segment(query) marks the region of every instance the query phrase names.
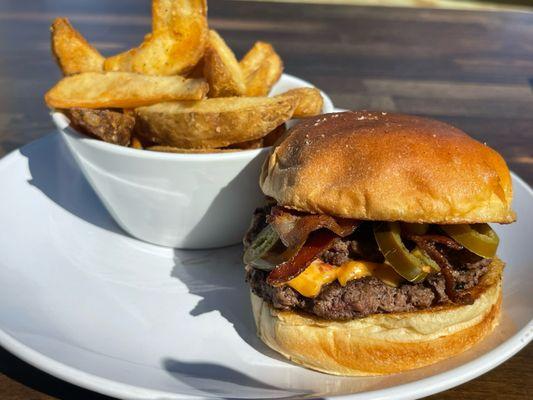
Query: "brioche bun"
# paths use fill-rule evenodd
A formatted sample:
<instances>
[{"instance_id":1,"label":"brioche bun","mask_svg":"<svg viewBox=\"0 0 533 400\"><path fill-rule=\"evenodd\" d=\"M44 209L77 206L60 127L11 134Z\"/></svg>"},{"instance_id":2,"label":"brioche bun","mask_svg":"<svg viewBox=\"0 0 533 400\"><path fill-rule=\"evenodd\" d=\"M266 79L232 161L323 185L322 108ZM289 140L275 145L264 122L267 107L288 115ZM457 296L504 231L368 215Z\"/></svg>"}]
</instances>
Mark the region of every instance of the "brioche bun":
<instances>
[{"instance_id":1,"label":"brioche bun","mask_svg":"<svg viewBox=\"0 0 533 400\"><path fill-rule=\"evenodd\" d=\"M259 337L270 347L296 363L312 369L331 374L357 376L391 374L429 365L467 350L490 333L498 323L501 303L501 277L504 264L497 258L491 264L489 269L472 293L476 301L471 305L450 305L412 312L370 315L364 318L338 322L322 320L312 316L291 311L282 311L274 309L260 298L252 293L252 307Z\"/></svg>"},{"instance_id":2,"label":"brioche bun","mask_svg":"<svg viewBox=\"0 0 533 400\"><path fill-rule=\"evenodd\" d=\"M442 122L408 115L361 111L328 114L306 120L295 126L273 150L263 166L260 182L263 192L284 206L302 211L363 220L422 222L442 224L495 222L508 224L516 219L511 209L512 191L510 173L504 160L496 151L470 137L460 130Z\"/></svg>"}]
</instances>

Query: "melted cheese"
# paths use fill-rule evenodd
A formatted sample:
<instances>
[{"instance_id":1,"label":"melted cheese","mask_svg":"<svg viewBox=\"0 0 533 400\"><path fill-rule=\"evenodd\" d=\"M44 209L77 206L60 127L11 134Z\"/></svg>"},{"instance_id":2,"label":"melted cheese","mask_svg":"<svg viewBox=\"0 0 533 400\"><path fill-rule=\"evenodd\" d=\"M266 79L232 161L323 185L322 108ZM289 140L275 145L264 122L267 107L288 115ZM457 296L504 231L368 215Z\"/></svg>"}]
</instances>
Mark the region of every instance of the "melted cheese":
<instances>
[{"instance_id":1,"label":"melted cheese","mask_svg":"<svg viewBox=\"0 0 533 400\"><path fill-rule=\"evenodd\" d=\"M380 279L385 283L392 286L396 286L400 283L402 279L389 265L360 260L356 261L350 260L338 267L325 263L320 260L314 260L301 274L286 283L305 297L314 297L319 294L323 286L337 280L342 286L346 285L348 281L374 275Z\"/></svg>"}]
</instances>

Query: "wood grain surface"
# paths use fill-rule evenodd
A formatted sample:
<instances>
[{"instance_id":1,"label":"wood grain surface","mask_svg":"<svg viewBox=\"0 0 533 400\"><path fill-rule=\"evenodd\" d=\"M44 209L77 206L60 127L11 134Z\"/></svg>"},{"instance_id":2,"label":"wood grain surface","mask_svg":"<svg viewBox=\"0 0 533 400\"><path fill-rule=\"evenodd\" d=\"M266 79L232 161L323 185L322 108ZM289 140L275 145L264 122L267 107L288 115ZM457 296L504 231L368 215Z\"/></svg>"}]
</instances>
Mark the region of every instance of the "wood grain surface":
<instances>
[{"instance_id":1,"label":"wood grain surface","mask_svg":"<svg viewBox=\"0 0 533 400\"><path fill-rule=\"evenodd\" d=\"M511 167L531 185L533 181L533 14L527 13L380 8L333 5L310 5L211 0L210 5L210 25L221 32L238 55L242 55L257 39L271 41L285 60L285 71L311 81L329 94L338 107L356 109L368 108L431 116L452 123L501 152ZM148 0L39 1L3 0L0 4L0 156L54 130L41 95L61 76L49 52L49 26L54 16L68 16L76 27L107 56L139 43L150 26L150 5ZM528 399L533 391L533 345L529 346L499 367L475 380L430 398L437 399ZM102 399L107 398L57 380L0 349L0 399Z\"/></svg>"}]
</instances>

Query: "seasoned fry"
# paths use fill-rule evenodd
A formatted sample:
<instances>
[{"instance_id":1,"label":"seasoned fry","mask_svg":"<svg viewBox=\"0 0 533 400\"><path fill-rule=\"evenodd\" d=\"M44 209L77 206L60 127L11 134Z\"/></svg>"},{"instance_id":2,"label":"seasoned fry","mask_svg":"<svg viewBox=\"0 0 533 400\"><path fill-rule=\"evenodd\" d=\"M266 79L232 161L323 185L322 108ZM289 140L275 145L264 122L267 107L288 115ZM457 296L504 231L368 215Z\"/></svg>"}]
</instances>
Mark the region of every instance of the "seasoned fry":
<instances>
[{"instance_id":1,"label":"seasoned fry","mask_svg":"<svg viewBox=\"0 0 533 400\"><path fill-rule=\"evenodd\" d=\"M137 149L143 149L143 147L142 143L139 138L135 135L131 136L130 147Z\"/></svg>"},{"instance_id":2,"label":"seasoned fry","mask_svg":"<svg viewBox=\"0 0 533 400\"><path fill-rule=\"evenodd\" d=\"M100 110L77 108L65 110L65 113L69 118L71 126L78 131L100 139L106 142L126 146L130 145L130 140L135 123L135 119L133 116L115 111L107 110Z\"/></svg>"},{"instance_id":3,"label":"seasoned fry","mask_svg":"<svg viewBox=\"0 0 533 400\"><path fill-rule=\"evenodd\" d=\"M156 143L169 145L181 148L209 148L224 147L234 143L244 142L262 137L287 120L292 116L296 103L293 98L269 97L233 97L229 98L216 98L195 102L180 102L162 103L147 107L143 107L135 109L140 132L147 135L147 139Z\"/></svg>"},{"instance_id":4,"label":"seasoned fry","mask_svg":"<svg viewBox=\"0 0 533 400\"><path fill-rule=\"evenodd\" d=\"M241 70L243 71L246 87L246 96L267 96L272 87L279 79L283 71L283 63L280 57L269 43L258 41L254 45L243 58L240 62Z\"/></svg>"},{"instance_id":5,"label":"seasoned fry","mask_svg":"<svg viewBox=\"0 0 533 400\"><path fill-rule=\"evenodd\" d=\"M264 137L244 142L236 143L229 146L226 148L233 149L242 149L240 150L254 149L271 146L275 144L278 140L287 130L285 124L282 124L269 133Z\"/></svg>"},{"instance_id":6,"label":"seasoned fry","mask_svg":"<svg viewBox=\"0 0 533 400\"><path fill-rule=\"evenodd\" d=\"M234 152L239 149L217 149L213 148L193 149L188 149L180 148L169 146L154 146L147 148L147 150L154 151L170 153L217 153Z\"/></svg>"},{"instance_id":7,"label":"seasoned fry","mask_svg":"<svg viewBox=\"0 0 533 400\"><path fill-rule=\"evenodd\" d=\"M204 66L204 76L210 86L208 97L224 97L239 96L245 93L245 85L242 72L238 62L233 52L215 30L210 30L209 35L208 42L203 60Z\"/></svg>"},{"instance_id":8,"label":"seasoned fry","mask_svg":"<svg viewBox=\"0 0 533 400\"><path fill-rule=\"evenodd\" d=\"M207 17L207 0L152 0L152 28L153 32L165 29L178 27L188 15L200 15L205 18Z\"/></svg>"},{"instance_id":9,"label":"seasoned fry","mask_svg":"<svg viewBox=\"0 0 533 400\"><path fill-rule=\"evenodd\" d=\"M295 99L297 105L293 115L294 118L301 118L313 116L320 114L323 108L323 99L318 89L314 88L296 88L281 94L277 97L290 97Z\"/></svg>"},{"instance_id":10,"label":"seasoned fry","mask_svg":"<svg viewBox=\"0 0 533 400\"><path fill-rule=\"evenodd\" d=\"M203 56L208 37L207 12L206 0L154 0L152 6L153 32L147 35L140 46L106 59L104 65L105 71L120 71L135 72L150 75L169 75L182 74L194 67Z\"/></svg>"},{"instance_id":11,"label":"seasoned fry","mask_svg":"<svg viewBox=\"0 0 533 400\"><path fill-rule=\"evenodd\" d=\"M130 108L148 105L173 100L198 100L204 97L208 89L207 84L202 80L186 79L179 76L164 77L146 76L132 73L116 72L93 73L91 72L65 77L46 93L45 100L48 106L54 108L70 108L74 107L93 108Z\"/></svg>"},{"instance_id":12,"label":"seasoned fry","mask_svg":"<svg viewBox=\"0 0 533 400\"><path fill-rule=\"evenodd\" d=\"M91 46L79 32L73 28L67 18L56 18L51 27L51 47L56 60L64 75L70 75L85 72L98 72L103 70L104 57L93 47Z\"/></svg>"}]
</instances>

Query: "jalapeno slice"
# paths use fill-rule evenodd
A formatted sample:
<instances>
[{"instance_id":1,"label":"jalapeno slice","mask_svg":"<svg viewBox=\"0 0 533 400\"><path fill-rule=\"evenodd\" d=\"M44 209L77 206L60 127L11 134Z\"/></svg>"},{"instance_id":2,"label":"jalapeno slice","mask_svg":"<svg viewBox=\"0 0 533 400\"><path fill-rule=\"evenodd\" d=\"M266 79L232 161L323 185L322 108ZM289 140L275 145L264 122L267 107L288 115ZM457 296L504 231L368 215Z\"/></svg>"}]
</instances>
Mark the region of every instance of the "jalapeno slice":
<instances>
[{"instance_id":1,"label":"jalapeno slice","mask_svg":"<svg viewBox=\"0 0 533 400\"><path fill-rule=\"evenodd\" d=\"M401 238L401 228L399 222L383 222L374 224L374 235L379 248L386 260L399 275L411 282L420 282L426 277L431 270L425 262L421 258L417 257L417 253L414 254L406 248Z\"/></svg>"},{"instance_id":2,"label":"jalapeno slice","mask_svg":"<svg viewBox=\"0 0 533 400\"><path fill-rule=\"evenodd\" d=\"M246 250L243 257L244 264L253 264L259 268L263 266L266 270L267 265L262 266L262 263L256 263L256 261L262 258L270 249L274 247L279 240L279 236L273 227L269 224L259 233L255 239Z\"/></svg>"},{"instance_id":3,"label":"jalapeno slice","mask_svg":"<svg viewBox=\"0 0 533 400\"><path fill-rule=\"evenodd\" d=\"M484 223L479 224L474 224L440 225L441 229L457 242L473 253L484 258L492 258L495 256L497 248L499 244L499 238L489 225Z\"/></svg>"}]
</instances>

